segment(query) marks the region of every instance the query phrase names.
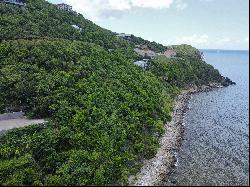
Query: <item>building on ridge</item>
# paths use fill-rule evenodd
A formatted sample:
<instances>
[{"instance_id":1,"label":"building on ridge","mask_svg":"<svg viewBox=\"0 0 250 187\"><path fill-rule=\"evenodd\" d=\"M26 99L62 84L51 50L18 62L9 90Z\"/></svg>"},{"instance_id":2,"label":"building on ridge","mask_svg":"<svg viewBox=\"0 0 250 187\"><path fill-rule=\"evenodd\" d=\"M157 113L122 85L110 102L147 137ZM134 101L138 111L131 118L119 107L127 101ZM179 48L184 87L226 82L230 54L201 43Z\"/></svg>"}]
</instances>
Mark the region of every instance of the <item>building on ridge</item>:
<instances>
[{"instance_id":1,"label":"building on ridge","mask_svg":"<svg viewBox=\"0 0 250 187\"><path fill-rule=\"evenodd\" d=\"M26 6L26 0L0 0L0 3L11 4L21 6Z\"/></svg>"},{"instance_id":2,"label":"building on ridge","mask_svg":"<svg viewBox=\"0 0 250 187\"><path fill-rule=\"evenodd\" d=\"M64 3L60 3L62 4L57 4L57 7L62 10L70 12L72 12L72 6Z\"/></svg>"},{"instance_id":3,"label":"building on ridge","mask_svg":"<svg viewBox=\"0 0 250 187\"><path fill-rule=\"evenodd\" d=\"M165 51L164 54L167 58L176 58L177 54L175 50L171 49L169 49Z\"/></svg>"}]
</instances>

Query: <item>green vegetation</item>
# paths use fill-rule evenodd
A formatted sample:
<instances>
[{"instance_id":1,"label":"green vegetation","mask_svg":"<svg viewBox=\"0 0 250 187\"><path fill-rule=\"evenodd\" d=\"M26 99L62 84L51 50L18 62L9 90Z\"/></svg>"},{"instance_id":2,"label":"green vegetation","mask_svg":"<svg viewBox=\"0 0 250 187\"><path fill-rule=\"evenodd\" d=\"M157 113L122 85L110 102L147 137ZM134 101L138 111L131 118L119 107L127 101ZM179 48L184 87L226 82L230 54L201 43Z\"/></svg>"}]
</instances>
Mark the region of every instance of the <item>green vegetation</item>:
<instances>
[{"instance_id":1,"label":"green vegetation","mask_svg":"<svg viewBox=\"0 0 250 187\"><path fill-rule=\"evenodd\" d=\"M167 58L164 56L159 56L151 62L149 70L158 77L160 77L166 86L170 85L174 85L181 88L185 87L189 87L191 85L204 85L216 82L221 83L225 81L225 78L221 76L218 70L216 70L210 65L204 62L199 51L191 46L187 45L182 45L178 46L173 46L177 53L177 58L171 59Z\"/></svg>"},{"instance_id":2,"label":"green vegetation","mask_svg":"<svg viewBox=\"0 0 250 187\"><path fill-rule=\"evenodd\" d=\"M12 130L0 137L0 185L114 185L127 184L128 176L137 172L141 165L141 160L150 158L154 156L159 145L158 140L164 130L164 123L169 120L174 98L179 93L181 89L192 84L206 84L210 82L223 82L224 78L212 67L203 62L197 50L189 46L174 46L178 55L178 59L157 58L151 62L148 69L144 70L132 63L139 57L133 52L134 45L145 44L158 51L167 48L157 43L150 43L142 39L135 37L130 41L117 38L112 32L101 28L84 18L80 14L64 12L43 0L29 0L25 9L21 9L11 5L0 4L0 112L24 110L30 117L38 117L50 119L48 123L41 125L36 125ZM82 27L82 32L73 28L72 23ZM107 51L114 48L112 52Z\"/></svg>"},{"instance_id":3,"label":"green vegetation","mask_svg":"<svg viewBox=\"0 0 250 187\"><path fill-rule=\"evenodd\" d=\"M23 110L35 117L52 118L51 122L47 124L47 128L39 129L31 127L21 130L16 130L1 138L0 151L1 162L4 166L0 171L4 173L10 170L9 175L1 178L1 184L14 184L18 181L13 181L13 175L18 175L17 179L24 180L17 182L26 185L35 185L38 181L26 181L26 173L19 172L26 168L28 163L30 172L37 174L34 178L39 179L42 184L78 184L82 185L89 184L112 184L125 183L128 175L140 159L153 156L158 145L157 139L163 131L163 125L169 118L168 114L172 108L164 102L169 101L167 92L159 80L151 73L143 70L133 64L133 59L129 59L117 50L109 53L97 45L77 41L59 40L16 40L1 43L1 67L0 74L1 90L5 90L0 95L3 101L4 108L12 108L12 110ZM23 161L25 157L32 159L19 166L19 170L12 168L17 166L8 163Z\"/></svg>"},{"instance_id":4,"label":"green vegetation","mask_svg":"<svg viewBox=\"0 0 250 187\"><path fill-rule=\"evenodd\" d=\"M0 40L27 39L51 38L58 38L72 40L79 40L94 43L108 49L123 48L127 48L131 46L128 42L122 39L117 38L112 32L102 28L96 25L90 21L85 19L82 15L75 12L67 12L57 9L56 6L49 3L44 0L27 0L27 4L26 8L20 8L16 6L10 5L0 4ZM76 29L71 25L76 25L83 29L81 30Z\"/></svg>"}]
</instances>

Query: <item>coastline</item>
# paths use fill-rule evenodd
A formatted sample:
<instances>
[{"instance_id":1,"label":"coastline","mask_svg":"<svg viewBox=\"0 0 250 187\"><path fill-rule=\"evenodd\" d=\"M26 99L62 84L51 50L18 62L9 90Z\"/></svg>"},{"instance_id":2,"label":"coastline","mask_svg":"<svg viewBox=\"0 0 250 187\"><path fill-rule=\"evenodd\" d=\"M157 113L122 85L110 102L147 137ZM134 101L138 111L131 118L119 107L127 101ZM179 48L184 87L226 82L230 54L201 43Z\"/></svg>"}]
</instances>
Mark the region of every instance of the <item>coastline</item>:
<instances>
[{"instance_id":1,"label":"coastline","mask_svg":"<svg viewBox=\"0 0 250 187\"><path fill-rule=\"evenodd\" d=\"M164 129L165 127L165 134L161 137L160 142L160 146L155 157L149 160L145 160L141 169L139 173L135 176L131 176L129 179L129 185L136 186L160 186L163 180L167 175L171 174L172 170L177 166L177 160L176 156L179 149L182 143L185 129L183 122L184 117L189 108L189 102L193 94L212 91L219 88L227 87L229 85L225 85L214 83L210 84L201 86L200 87L191 85L189 89L183 90L180 95L177 96L174 103L174 108L172 114L171 112L172 120L166 123Z\"/></svg>"}]
</instances>

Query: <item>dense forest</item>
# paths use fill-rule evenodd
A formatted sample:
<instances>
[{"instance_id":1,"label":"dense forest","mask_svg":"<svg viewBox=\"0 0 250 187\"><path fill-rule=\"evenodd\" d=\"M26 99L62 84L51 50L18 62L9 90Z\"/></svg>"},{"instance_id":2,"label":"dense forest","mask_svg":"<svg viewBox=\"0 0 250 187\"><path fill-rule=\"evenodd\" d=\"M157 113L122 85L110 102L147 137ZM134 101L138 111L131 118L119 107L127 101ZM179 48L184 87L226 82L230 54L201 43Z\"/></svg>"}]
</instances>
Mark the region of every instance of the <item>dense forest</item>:
<instances>
[{"instance_id":1,"label":"dense forest","mask_svg":"<svg viewBox=\"0 0 250 187\"><path fill-rule=\"evenodd\" d=\"M202 85L214 82L223 83L226 79L214 68L203 61L198 50L188 45L173 46L177 53L177 58L171 59L161 56L150 61L149 67L145 70L132 63L140 57L132 50L137 45L147 45L158 52L164 50L168 47L154 42L150 42L134 36L130 41L116 37L113 33L96 25L76 12L66 12L59 10L53 5L43 0L27 0L27 7L21 8L11 5L0 4L0 113L18 111L22 110L31 118L44 118L49 120L42 125L37 125L11 130L0 137L0 185L127 185L130 174L135 174L140 169L143 159L148 159L154 156L159 145L158 141L164 130L165 122L171 120L170 113L172 109L174 99L181 90L191 85ZM71 26L76 24L82 31Z\"/></svg>"}]
</instances>

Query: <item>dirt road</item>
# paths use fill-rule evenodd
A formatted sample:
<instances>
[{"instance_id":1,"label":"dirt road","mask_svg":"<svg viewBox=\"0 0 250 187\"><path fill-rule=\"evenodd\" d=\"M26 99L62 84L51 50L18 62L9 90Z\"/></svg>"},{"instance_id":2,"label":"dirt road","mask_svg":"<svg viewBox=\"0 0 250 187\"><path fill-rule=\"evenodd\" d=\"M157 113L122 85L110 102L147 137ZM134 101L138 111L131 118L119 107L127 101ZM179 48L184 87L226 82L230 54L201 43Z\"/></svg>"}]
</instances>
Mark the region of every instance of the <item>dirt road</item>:
<instances>
[{"instance_id":1,"label":"dirt road","mask_svg":"<svg viewBox=\"0 0 250 187\"><path fill-rule=\"evenodd\" d=\"M21 119L11 119L9 120L0 120L0 131L3 131L11 129L16 128L22 127L34 124L38 124L46 122L42 119L35 120Z\"/></svg>"}]
</instances>

